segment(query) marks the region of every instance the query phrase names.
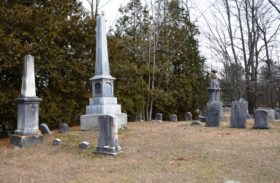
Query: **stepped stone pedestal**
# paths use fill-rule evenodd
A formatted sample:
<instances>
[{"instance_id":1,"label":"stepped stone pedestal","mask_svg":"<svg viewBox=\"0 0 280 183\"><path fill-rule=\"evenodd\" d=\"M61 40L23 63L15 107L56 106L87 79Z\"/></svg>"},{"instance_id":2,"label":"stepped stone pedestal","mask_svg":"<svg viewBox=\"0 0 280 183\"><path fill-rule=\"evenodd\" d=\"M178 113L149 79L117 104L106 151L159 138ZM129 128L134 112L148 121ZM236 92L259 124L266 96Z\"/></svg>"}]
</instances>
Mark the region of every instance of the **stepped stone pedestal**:
<instances>
[{"instance_id":1,"label":"stepped stone pedestal","mask_svg":"<svg viewBox=\"0 0 280 183\"><path fill-rule=\"evenodd\" d=\"M96 54L95 75L90 80L92 84L92 95L93 97L89 99L89 104L86 108L86 114L80 117L80 124L81 130L92 130L97 129L99 125L98 121L99 115L111 114L116 116L116 120L119 128L123 128L127 127L127 114L121 112L121 106L117 103L117 99L114 95L114 82L115 78L112 77L110 73L108 56L107 43L107 39L105 25L105 20L103 16L97 16L96 41Z\"/></svg>"}]
</instances>

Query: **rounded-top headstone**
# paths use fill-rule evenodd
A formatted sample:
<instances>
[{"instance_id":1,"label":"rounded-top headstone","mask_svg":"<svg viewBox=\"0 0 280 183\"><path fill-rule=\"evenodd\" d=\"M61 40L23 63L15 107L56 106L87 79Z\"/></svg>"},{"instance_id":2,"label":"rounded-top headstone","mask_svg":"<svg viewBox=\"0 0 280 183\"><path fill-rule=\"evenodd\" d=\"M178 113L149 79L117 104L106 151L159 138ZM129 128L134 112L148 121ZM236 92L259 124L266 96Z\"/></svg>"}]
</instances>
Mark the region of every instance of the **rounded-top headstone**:
<instances>
[{"instance_id":1,"label":"rounded-top headstone","mask_svg":"<svg viewBox=\"0 0 280 183\"><path fill-rule=\"evenodd\" d=\"M60 124L59 125L59 133L67 133L69 129L69 125L66 123L62 123Z\"/></svg>"},{"instance_id":2,"label":"rounded-top headstone","mask_svg":"<svg viewBox=\"0 0 280 183\"><path fill-rule=\"evenodd\" d=\"M248 109L248 102L244 100L241 100L237 101L233 101L232 103L231 110L230 123L230 127L233 128L246 128L247 113Z\"/></svg>"},{"instance_id":3,"label":"rounded-top headstone","mask_svg":"<svg viewBox=\"0 0 280 183\"><path fill-rule=\"evenodd\" d=\"M155 118L156 121L161 122L162 120L162 116L164 116L160 113L156 113Z\"/></svg>"},{"instance_id":4,"label":"rounded-top headstone","mask_svg":"<svg viewBox=\"0 0 280 183\"><path fill-rule=\"evenodd\" d=\"M41 124L40 124L39 128L42 134L51 134L51 132L47 124L43 123Z\"/></svg>"},{"instance_id":5,"label":"rounded-top headstone","mask_svg":"<svg viewBox=\"0 0 280 183\"><path fill-rule=\"evenodd\" d=\"M61 139L58 139L58 138L54 140L53 141L52 145L54 146L58 146L62 143Z\"/></svg>"},{"instance_id":6,"label":"rounded-top headstone","mask_svg":"<svg viewBox=\"0 0 280 183\"><path fill-rule=\"evenodd\" d=\"M136 112L135 121L136 122L143 122L142 115L142 114L138 112L137 114Z\"/></svg>"},{"instance_id":7,"label":"rounded-top headstone","mask_svg":"<svg viewBox=\"0 0 280 183\"><path fill-rule=\"evenodd\" d=\"M278 120L280 119L280 108L276 108L275 111L275 119Z\"/></svg>"},{"instance_id":8,"label":"rounded-top headstone","mask_svg":"<svg viewBox=\"0 0 280 183\"><path fill-rule=\"evenodd\" d=\"M177 115L173 114L169 116L170 121L173 122L177 122Z\"/></svg>"},{"instance_id":9,"label":"rounded-top headstone","mask_svg":"<svg viewBox=\"0 0 280 183\"><path fill-rule=\"evenodd\" d=\"M196 126L201 125L201 122L197 120L193 121L190 125L192 126Z\"/></svg>"},{"instance_id":10,"label":"rounded-top headstone","mask_svg":"<svg viewBox=\"0 0 280 183\"><path fill-rule=\"evenodd\" d=\"M192 119L192 113L191 112L187 112L185 115L185 120L187 121L191 121Z\"/></svg>"},{"instance_id":11,"label":"rounded-top headstone","mask_svg":"<svg viewBox=\"0 0 280 183\"><path fill-rule=\"evenodd\" d=\"M206 127L219 127L222 117L222 106L221 102L215 101L211 101L207 103L206 110Z\"/></svg>"},{"instance_id":12,"label":"rounded-top headstone","mask_svg":"<svg viewBox=\"0 0 280 183\"><path fill-rule=\"evenodd\" d=\"M255 121L253 127L255 129L269 129L270 127L269 119L269 115L267 111L266 110L258 109L260 110L256 110L255 113Z\"/></svg>"},{"instance_id":13,"label":"rounded-top headstone","mask_svg":"<svg viewBox=\"0 0 280 183\"><path fill-rule=\"evenodd\" d=\"M84 142L79 143L79 148L83 150L86 149L88 149L90 147L90 143L86 141L82 141Z\"/></svg>"}]
</instances>

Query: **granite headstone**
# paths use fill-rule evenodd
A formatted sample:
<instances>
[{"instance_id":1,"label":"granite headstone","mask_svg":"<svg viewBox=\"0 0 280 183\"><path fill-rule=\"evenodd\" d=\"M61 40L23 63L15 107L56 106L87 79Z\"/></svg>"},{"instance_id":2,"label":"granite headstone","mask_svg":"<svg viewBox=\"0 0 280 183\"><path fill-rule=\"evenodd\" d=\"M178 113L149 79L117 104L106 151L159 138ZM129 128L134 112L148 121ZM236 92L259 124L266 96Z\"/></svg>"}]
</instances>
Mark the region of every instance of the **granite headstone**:
<instances>
[{"instance_id":1,"label":"granite headstone","mask_svg":"<svg viewBox=\"0 0 280 183\"><path fill-rule=\"evenodd\" d=\"M162 113L156 113L155 116L155 120L158 122L162 122L162 117L163 117Z\"/></svg>"},{"instance_id":2,"label":"granite headstone","mask_svg":"<svg viewBox=\"0 0 280 183\"><path fill-rule=\"evenodd\" d=\"M53 140L52 145L54 146L58 146L62 144L62 143L61 139L57 138L58 139Z\"/></svg>"},{"instance_id":3,"label":"granite headstone","mask_svg":"<svg viewBox=\"0 0 280 183\"><path fill-rule=\"evenodd\" d=\"M233 128L246 128L247 113L248 107L248 102L247 102L243 100L241 101L233 101L232 103L231 110L230 123L230 127Z\"/></svg>"},{"instance_id":4,"label":"granite headstone","mask_svg":"<svg viewBox=\"0 0 280 183\"><path fill-rule=\"evenodd\" d=\"M191 121L192 119L192 113L191 112L187 112L185 115L185 120L187 121Z\"/></svg>"},{"instance_id":5,"label":"granite headstone","mask_svg":"<svg viewBox=\"0 0 280 183\"><path fill-rule=\"evenodd\" d=\"M275 108L275 119L278 120L280 119L280 108Z\"/></svg>"},{"instance_id":6,"label":"granite headstone","mask_svg":"<svg viewBox=\"0 0 280 183\"><path fill-rule=\"evenodd\" d=\"M173 114L169 116L169 120L172 122L177 122L177 115L175 114Z\"/></svg>"},{"instance_id":7,"label":"granite headstone","mask_svg":"<svg viewBox=\"0 0 280 183\"><path fill-rule=\"evenodd\" d=\"M114 115L102 115L98 117L99 127L100 132L99 135L98 145L96 148L96 149L95 153L98 153L112 155L116 155L120 153L121 152L121 148L119 144L118 137L118 127L116 118L118 118Z\"/></svg>"},{"instance_id":8,"label":"granite headstone","mask_svg":"<svg viewBox=\"0 0 280 183\"><path fill-rule=\"evenodd\" d=\"M66 123L61 123L60 125L59 123L58 131L59 129L59 133L67 133L69 129L69 125Z\"/></svg>"},{"instance_id":9,"label":"granite headstone","mask_svg":"<svg viewBox=\"0 0 280 183\"><path fill-rule=\"evenodd\" d=\"M81 150L88 149L89 149L90 145L90 143L86 141L82 141L84 142L79 143L79 147Z\"/></svg>"},{"instance_id":10,"label":"granite headstone","mask_svg":"<svg viewBox=\"0 0 280 183\"><path fill-rule=\"evenodd\" d=\"M269 116L269 112L268 114L267 110L259 109L255 111L255 119L253 127L255 129L269 129L270 127Z\"/></svg>"},{"instance_id":11,"label":"granite headstone","mask_svg":"<svg viewBox=\"0 0 280 183\"><path fill-rule=\"evenodd\" d=\"M143 122L142 115L142 113L138 112L137 114L136 112L135 121L136 122Z\"/></svg>"},{"instance_id":12,"label":"granite headstone","mask_svg":"<svg viewBox=\"0 0 280 183\"><path fill-rule=\"evenodd\" d=\"M40 124L39 128L42 134L49 134L50 136L51 132L47 124L43 123L41 124Z\"/></svg>"},{"instance_id":13,"label":"granite headstone","mask_svg":"<svg viewBox=\"0 0 280 183\"><path fill-rule=\"evenodd\" d=\"M222 106L221 102L215 101L210 101L207 103L206 112L206 127L219 127L220 125L222 113Z\"/></svg>"}]
</instances>

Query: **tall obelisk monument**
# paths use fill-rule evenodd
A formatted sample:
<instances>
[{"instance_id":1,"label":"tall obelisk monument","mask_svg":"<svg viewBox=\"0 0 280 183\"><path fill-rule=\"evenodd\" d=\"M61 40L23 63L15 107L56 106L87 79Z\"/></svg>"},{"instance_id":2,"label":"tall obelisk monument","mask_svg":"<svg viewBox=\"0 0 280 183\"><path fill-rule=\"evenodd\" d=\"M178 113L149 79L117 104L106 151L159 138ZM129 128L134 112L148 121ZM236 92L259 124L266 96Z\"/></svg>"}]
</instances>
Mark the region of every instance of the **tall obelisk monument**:
<instances>
[{"instance_id":1,"label":"tall obelisk monument","mask_svg":"<svg viewBox=\"0 0 280 183\"><path fill-rule=\"evenodd\" d=\"M23 73L21 91L21 96L16 99L17 103L17 128L14 135L10 135L10 141L13 145L21 147L25 147L30 146L34 144L43 143L43 137L38 129L39 121L39 102L42 100L36 96L35 78L34 63L34 57L30 55L27 55L24 57L23 64L24 62Z\"/></svg>"},{"instance_id":2,"label":"tall obelisk monument","mask_svg":"<svg viewBox=\"0 0 280 183\"><path fill-rule=\"evenodd\" d=\"M108 54L107 39L104 16L97 16L96 39L96 57L95 70L95 74L90 80L92 84L92 97L89 101L89 105L86 108L86 115L82 115L80 118L80 122L81 130L92 130L98 128L98 116L106 114L112 114L117 116L118 128L123 128L127 126L127 114L121 112L121 106L117 103L117 99L114 95L114 82L115 78L112 77L110 73Z\"/></svg>"}]
</instances>

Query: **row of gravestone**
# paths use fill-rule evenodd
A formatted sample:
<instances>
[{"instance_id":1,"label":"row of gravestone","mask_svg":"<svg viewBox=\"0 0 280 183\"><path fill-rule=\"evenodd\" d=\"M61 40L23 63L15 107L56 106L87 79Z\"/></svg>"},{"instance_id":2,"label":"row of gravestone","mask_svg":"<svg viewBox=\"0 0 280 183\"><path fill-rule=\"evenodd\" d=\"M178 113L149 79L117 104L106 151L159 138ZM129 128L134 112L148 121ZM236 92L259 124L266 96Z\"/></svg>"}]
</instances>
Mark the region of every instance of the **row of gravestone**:
<instances>
[{"instance_id":1,"label":"row of gravestone","mask_svg":"<svg viewBox=\"0 0 280 183\"><path fill-rule=\"evenodd\" d=\"M41 123L43 124L40 124L39 128L42 134L49 134L50 136L51 132L47 124L45 123ZM58 128L58 132L61 133L67 133L69 129L69 125L66 123L62 123L60 124L59 124Z\"/></svg>"},{"instance_id":2,"label":"row of gravestone","mask_svg":"<svg viewBox=\"0 0 280 183\"><path fill-rule=\"evenodd\" d=\"M236 101L232 102L231 110L230 123L230 127L233 128L246 128L246 123L248 116L248 102L244 100L238 100L240 101ZM254 118L254 123L253 128L258 129L269 129L270 127L270 122L273 121L278 118L278 117L280 110L267 109L263 108L260 108L255 111ZM209 103L207 107L206 120L206 126L209 127L219 127L222 115L222 108L220 104L216 102L217 103Z\"/></svg>"},{"instance_id":3,"label":"row of gravestone","mask_svg":"<svg viewBox=\"0 0 280 183\"><path fill-rule=\"evenodd\" d=\"M8 137L9 135L14 134L15 129L7 125L0 125L0 138ZM48 126L46 125L48 124L42 123L39 127L40 130L42 134L51 134L51 132ZM59 133L66 133L68 131L69 125L66 123L61 123L60 125L59 123L58 129Z\"/></svg>"},{"instance_id":4,"label":"row of gravestone","mask_svg":"<svg viewBox=\"0 0 280 183\"><path fill-rule=\"evenodd\" d=\"M143 119L143 115L141 113L137 113L135 117L135 122L141 122L145 121ZM161 113L156 113L155 116L155 121L160 122L162 122L163 118L163 114ZM173 114L169 116L169 121L173 122L177 122L177 115L175 114ZM187 121L192 120L192 114L191 112L187 112L185 115L185 118Z\"/></svg>"}]
</instances>

